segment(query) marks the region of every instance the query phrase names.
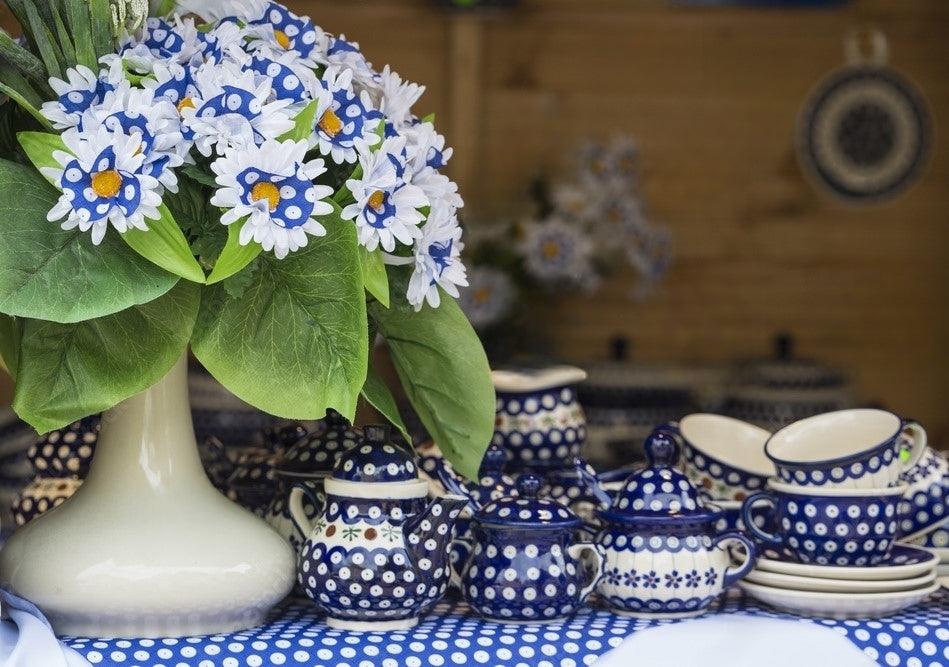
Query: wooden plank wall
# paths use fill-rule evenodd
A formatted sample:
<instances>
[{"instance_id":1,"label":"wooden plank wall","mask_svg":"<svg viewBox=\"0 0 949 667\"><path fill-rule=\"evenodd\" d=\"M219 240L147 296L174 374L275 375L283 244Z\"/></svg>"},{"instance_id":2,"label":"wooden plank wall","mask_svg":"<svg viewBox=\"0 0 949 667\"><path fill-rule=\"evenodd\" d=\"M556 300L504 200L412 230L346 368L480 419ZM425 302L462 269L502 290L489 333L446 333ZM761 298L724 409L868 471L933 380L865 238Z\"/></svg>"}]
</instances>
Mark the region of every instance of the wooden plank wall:
<instances>
[{"instance_id":1,"label":"wooden plank wall","mask_svg":"<svg viewBox=\"0 0 949 667\"><path fill-rule=\"evenodd\" d=\"M537 167L559 163L565 147L584 137L633 132L642 144L645 194L654 216L674 230L677 259L668 280L656 297L642 305L627 300L629 276L618 276L594 299L566 298L546 309L544 322L554 327L560 353L580 360L602 357L611 335L629 335L640 359L716 361L768 353L773 331L792 330L803 355L829 360L852 371L862 396L925 420L934 434L949 431L949 364L945 353L949 338L949 87L949 4L938 0L861 0L837 9L702 8L633 0L525 0L517 11L455 21L425 1L300 1L294 4L326 28L358 40L377 66L389 61L396 70L429 86L421 109L436 111L449 138L459 135L458 159L466 199L479 213L502 213L518 200ZM937 128L935 153L923 181L895 202L867 208L849 208L820 199L804 181L791 150L796 115L809 90L842 60L843 38L852 27L876 25L888 36L892 64L918 82L930 103ZM473 21L481 33L479 95L454 94L459 87L471 91L470 82L451 81L452 37Z\"/></svg>"},{"instance_id":2,"label":"wooden plank wall","mask_svg":"<svg viewBox=\"0 0 949 667\"><path fill-rule=\"evenodd\" d=\"M949 370L944 349L949 341L949 231L949 4L941 0L858 0L840 9L697 8L656 0L525 0L517 11L460 19L437 8L432 0L292 0L289 4L327 29L356 39L378 67L387 61L405 76L429 86L420 111L437 111L440 124L456 147L456 172L471 208L485 214L503 213L518 201L537 168L558 164L566 147L585 137L627 132L638 136L644 156L644 187L653 215L674 230L677 258L668 280L654 300L636 305L626 298L629 276L618 276L594 299L563 299L545 310L562 355L582 360L601 357L611 335L627 334L643 360L714 361L767 353L773 331L793 330L805 355L827 359L852 370L862 395L924 420L933 432L949 432ZM796 114L809 89L842 60L842 39L849 29L862 23L881 27L889 39L892 63L919 83L933 108L938 140L927 175L913 190L891 204L862 209L848 208L822 200L805 184L792 154L792 133Z\"/></svg>"}]
</instances>

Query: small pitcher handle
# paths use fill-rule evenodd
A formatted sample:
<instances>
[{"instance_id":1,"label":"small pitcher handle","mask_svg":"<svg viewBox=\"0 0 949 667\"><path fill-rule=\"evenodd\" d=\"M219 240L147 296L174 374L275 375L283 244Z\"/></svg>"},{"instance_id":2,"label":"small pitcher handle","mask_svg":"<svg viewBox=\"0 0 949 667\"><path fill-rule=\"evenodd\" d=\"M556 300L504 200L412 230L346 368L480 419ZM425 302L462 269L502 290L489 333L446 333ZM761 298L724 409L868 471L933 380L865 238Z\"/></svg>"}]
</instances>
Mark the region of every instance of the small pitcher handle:
<instances>
[{"instance_id":1,"label":"small pitcher handle","mask_svg":"<svg viewBox=\"0 0 949 667\"><path fill-rule=\"evenodd\" d=\"M467 568L468 563L473 547L470 541L463 538L454 538L451 543L451 550L459 552L459 559L457 563L457 567L450 567L450 583L460 590L462 589L462 580Z\"/></svg>"},{"instance_id":2,"label":"small pitcher handle","mask_svg":"<svg viewBox=\"0 0 949 667\"><path fill-rule=\"evenodd\" d=\"M579 602L582 603L594 589L601 579L605 562L605 554L600 546L591 542L584 542L575 544L568 546L566 550L568 555L579 563L584 561L583 555L586 553L592 554L595 564L594 571L588 583L580 590L579 597Z\"/></svg>"},{"instance_id":3,"label":"small pitcher handle","mask_svg":"<svg viewBox=\"0 0 949 667\"><path fill-rule=\"evenodd\" d=\"M925 430L920 423L913 420L904 420L901 432L908 432L912 440L912 446L907 450L902 450L909 454L905 458L902 451L900 457L904 471L916 465L925 452L927 447L928 438Z\"/></svg>"},{"instance_id":4,"label":"small pitcher handle","mask_svg":"<svg viewBox=\"0 0 949 667\"><path fill-rule=\"evenodd\" d=\"M783 540L777 535L766 532L754 522L752 512L753 506L760 501L769 504L772 508L776 507L776 502L773 496L767 492L760 492L747 497L741 506L741 514L746 530L751 533L754 537L768 544L779 546L783 545Z\"/></svg>"},{"instance_id":5,"label":"small pitcher handle","mask_svg":"<svg viewBox=\"0 0 949 667\"><path fill-rule=\"evenodd\" d=\"M313 529L313 525L306 513L303 506L303 500L305 495L318 509L322 504L311 488L302 483L297 482L292 488L289 495L288 503L288 507L291 519L297 529L305 541L309 537Z\"/></svg>"},{"instance_id":6,"label":"small pitcher handle","mask_svg":"<svg viewBox=\"0 0 949 667\"><path fill-rule=\"evenodd\" d=\"M723 578L723 590L728 588L748 574L753 568L757 559L757 550L753 542L747 537L737 532L729 532L719 536L713 541L712 546L723 548L726 542L738 542L744 546L746 550L746 557L738 566L726 568Z\"/></svg>"}]
</instances>

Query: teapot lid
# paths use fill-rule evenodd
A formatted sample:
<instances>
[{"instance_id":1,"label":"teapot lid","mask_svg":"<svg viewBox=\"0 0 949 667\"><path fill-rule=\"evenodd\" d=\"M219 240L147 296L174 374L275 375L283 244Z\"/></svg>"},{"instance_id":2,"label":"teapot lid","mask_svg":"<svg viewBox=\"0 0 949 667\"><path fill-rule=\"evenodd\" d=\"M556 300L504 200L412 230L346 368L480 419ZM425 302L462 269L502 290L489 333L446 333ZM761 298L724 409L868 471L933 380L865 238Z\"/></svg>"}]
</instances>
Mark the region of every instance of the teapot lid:
<instances>
[{"instance_id":1,"label":"teapot lid","mask_svg":"<svg viewBox=\"0 0 949 667\"><path fill-rule=\"evenodd\" d=\"M335 410L329 408L323 420L324 428L311 433L303 433L285 452L278 464L276 472L282 474L324 476L331 473L339 456L361 442L363 438L360 430L352 426L348 420Z\"/></svg>"},{"instance_id":2,"label":"teapot lid","mask_svg":"<svg viewBox=\"0 0 949 667\"><path fill-rule=\"evenodd\" d=\"M674 434L657 428L645 441L645 450L648 461L648 467L629 476L616 496L610 509L606 511L609 517L629 520L646 519L669 519L684 518L695 519L716 518L720 512L717 508L707 507L695 487L687 477L673 467L679 458L679 448Z\"/></svg>"},{"instance_id":3,"label":"teapot lid","mask_svg":"<svg viewBox=\"0 0 949 667\"><path fill-rule=\"evenodd\" d=\"M529 528L565 528L577 526L581 523L581 519L569 509L559 502L548 498L537 498L542 484L541 478L531 474L524 474L517 479L517 496L509 496L490 503L485 506L474 515L474 519L480 524L487 524L495 526Z\"/></svg>"},{"instance_id":4,"label":"teapot lid","mask_svg":"<svg viewBox=\"0 0 949 667\"><path fill-rule=\"evenodd\" d=\"M393 443L390 437L390 427L385 425L364 426L362 443L342 452L337 459L332 474L332 479L360 483L380 483L419 482L418 471L414 455L405 449Z\"/></svg>"}]
</instances>

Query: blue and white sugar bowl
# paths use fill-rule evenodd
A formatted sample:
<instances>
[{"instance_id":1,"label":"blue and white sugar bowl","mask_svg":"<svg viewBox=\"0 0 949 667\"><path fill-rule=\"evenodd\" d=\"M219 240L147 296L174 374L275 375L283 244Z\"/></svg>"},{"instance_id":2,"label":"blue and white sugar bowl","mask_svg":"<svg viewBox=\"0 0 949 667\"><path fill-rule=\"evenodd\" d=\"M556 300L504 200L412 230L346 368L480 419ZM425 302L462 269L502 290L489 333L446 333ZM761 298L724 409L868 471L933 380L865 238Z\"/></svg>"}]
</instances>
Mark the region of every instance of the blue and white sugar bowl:
<instances>
[{"instance_id":1,"label":"blue and white sugar bowl","mask_svg":"<svg viewBox=\"0 0 949 667\"><path fill-rule=\"evenodd\" d=\"M518 495L489 503L474 515L472 526L474 541L469 547L470 555L461 573L461 588L467 602L479 615L499 621L544 622L566 617L578 610L600 579L604 561L602 551L592 542L574 543L574 535L582 523L579 517L556 500L537 498L542 482L539 477L527 474L518 478Z\"/></svg>"},{"instance_id":2,"label":"blue and white sugar bowl","mask_svg":"<svg viewBox=\"0 0 949 667\"><path fill-rule=\"evenodd\" d=\"M427 612L443 596L450 578L449 555L455 521L469 499L450 495L427 502L428 483L420 478L412 453L390 442L388 426L366 426L363 443L340 454L331 476L324 480L326 496L323 513L312 523L302 505L307 488L298 486L290 492L290 514L302 534L307 536L298 562L298 582L321 611L327 614L327 623L334 628L348 630L402 630L416 626L419 616Z\"/></svg>"},{"instance_id":3,"label":"blue and white sugar bowl","mask_svg":"<svg viewBox=\"0 0 949 667\"><path fill-rule=\"evenodd\" d=\"M723 516L722 510L704 501L688 478L672 467L678 459L678 447L674 433L657 430L646 440L645 449L649 464L646 469L630 476L608 508L597 511L604 527L597 537L597 543L605 550L606 560L604 575L597 588L600 597L617 613L653 618L677 618L702 614L721 592L742 578L753 568L756 558L755 547L751 540L737 532L718 533L716 525ZM744 555L739 565L732 564L730 551Z\"/></svg>"}]
</instances>

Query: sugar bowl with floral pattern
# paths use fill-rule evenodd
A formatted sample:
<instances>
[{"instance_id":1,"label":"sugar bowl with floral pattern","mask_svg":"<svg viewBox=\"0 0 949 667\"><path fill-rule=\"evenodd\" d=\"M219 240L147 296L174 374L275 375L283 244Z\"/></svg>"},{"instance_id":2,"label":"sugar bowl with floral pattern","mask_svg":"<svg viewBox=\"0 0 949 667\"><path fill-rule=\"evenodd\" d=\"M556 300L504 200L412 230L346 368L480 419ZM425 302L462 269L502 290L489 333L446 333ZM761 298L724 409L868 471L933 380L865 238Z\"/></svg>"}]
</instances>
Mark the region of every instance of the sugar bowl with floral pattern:
<instances>
[{"instance_id":1,"label":"sugar bowl with floral pattern","mask_svg":"<svg viewBox=\"0 0 949 667\"><path fill-rule=\"evenodd\" d=\"M678 458L678 444L674 433L657 429L646 440L645 449L649 463L647 468L630 476L609 506L598 511L603 528L596 539L607 555L604 575L597 588L600 598L616 613L655 618L687 617L702 614L721 592L743 577L753 568L756 558L755 546L750 539L737 532L719 532L715 525L724 515L722 510L704 501L688 478L673 467ZM729 546L742 547L731 551L744 553L744 558L739 565L732 565Z\"/></svg>"}]
</instances>

